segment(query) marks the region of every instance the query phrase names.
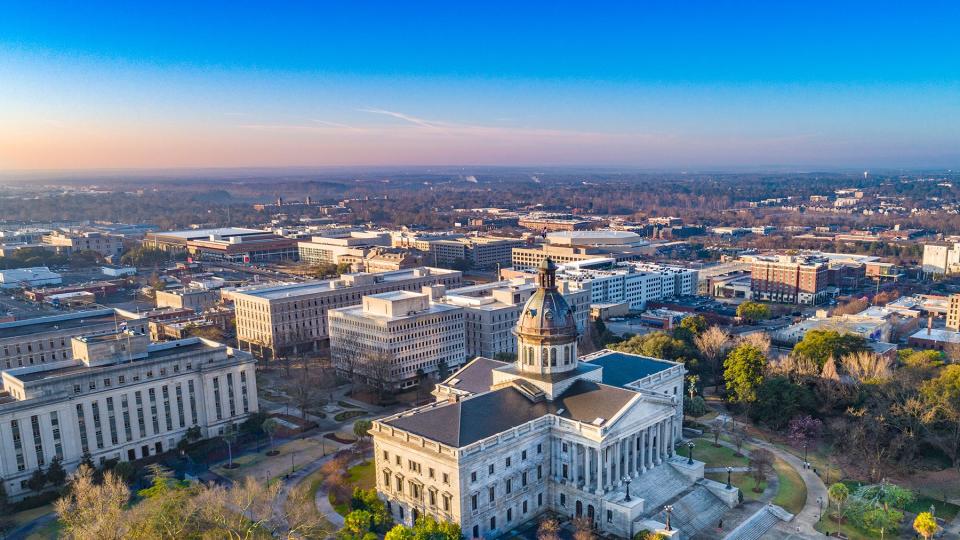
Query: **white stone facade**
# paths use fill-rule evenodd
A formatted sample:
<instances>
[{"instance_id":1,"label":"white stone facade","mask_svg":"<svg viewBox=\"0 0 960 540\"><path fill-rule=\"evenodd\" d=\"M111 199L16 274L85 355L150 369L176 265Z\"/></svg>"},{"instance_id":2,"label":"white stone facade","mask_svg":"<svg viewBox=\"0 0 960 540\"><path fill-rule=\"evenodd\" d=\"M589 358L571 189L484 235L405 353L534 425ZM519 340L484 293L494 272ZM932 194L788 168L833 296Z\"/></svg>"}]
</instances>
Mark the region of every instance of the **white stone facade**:
<instances>
[{"instance_id":1,"label":"white stone facade","mask_svg":"<svg viewBox=\"0 0 960 540\"><path fill-rule=\"evenodd\" d=\"M203 437L216 436L229 424L238 424L258 409L254 358L247 353L196 337L162 344L149 344L146 335L121 333L73 340L75 359L9 370L3 373L5 391L0 398L0 475L6 483L6 492L15 498L28 494L27 481L35 469L48 467L52 459L59 456L68 471L74 469L87 452L96 464L109 459L131 461L173 449L190 427L198 426Z\"/></svg>"}]
</instances>

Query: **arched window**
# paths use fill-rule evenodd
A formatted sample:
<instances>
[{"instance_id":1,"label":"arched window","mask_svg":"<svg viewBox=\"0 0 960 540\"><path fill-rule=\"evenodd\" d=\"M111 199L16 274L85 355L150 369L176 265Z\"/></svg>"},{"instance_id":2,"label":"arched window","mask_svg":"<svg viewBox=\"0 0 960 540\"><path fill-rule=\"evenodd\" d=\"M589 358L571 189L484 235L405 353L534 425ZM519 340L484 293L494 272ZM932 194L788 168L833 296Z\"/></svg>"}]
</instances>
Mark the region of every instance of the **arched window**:
<instances>
[{"instance_id":1,"label":"arched window","mask_svg":"<svg viewBox=\"0 0 960 540\"><path fill-rule=\"evenodd\" d=\"M564 348L565 350L565 364L570 364L571 362L572 350L572 346L569 345Z\"/></svg>"},{"instance_id":2,"label":"arched window","mask_svg":"<svg viewBox=\"0 0 960 540\"><path fill-rule=\"evenodd\" d=\"M555 347L551 347L550 352L550 365L552 366L556 366L557 364L557 351Z\"/></svg>"}]
</instances>

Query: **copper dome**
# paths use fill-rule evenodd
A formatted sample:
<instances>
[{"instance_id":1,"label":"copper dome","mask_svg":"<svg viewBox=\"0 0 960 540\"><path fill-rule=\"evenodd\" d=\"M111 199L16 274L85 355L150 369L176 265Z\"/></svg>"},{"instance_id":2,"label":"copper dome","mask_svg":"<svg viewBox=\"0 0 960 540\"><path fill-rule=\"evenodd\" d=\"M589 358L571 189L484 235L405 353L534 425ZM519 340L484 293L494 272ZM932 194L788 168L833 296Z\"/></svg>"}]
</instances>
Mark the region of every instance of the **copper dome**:
<instances>
[{"instance_id":1,"label":"copper dome","mask_svg":"<svg viewBox=\"0 0 960 540\"><path fill-rule=\"evenodd\" d=\"M573 311L562 294L557 290L555 276L556 266L551 259L546 258L540 266L538 273L538 289L527 301L520 315L516 329L517 334L525 337L532 338L542 337L547 341L562 341L575 340L578 333Z\"/></svg>"}]
</instances>

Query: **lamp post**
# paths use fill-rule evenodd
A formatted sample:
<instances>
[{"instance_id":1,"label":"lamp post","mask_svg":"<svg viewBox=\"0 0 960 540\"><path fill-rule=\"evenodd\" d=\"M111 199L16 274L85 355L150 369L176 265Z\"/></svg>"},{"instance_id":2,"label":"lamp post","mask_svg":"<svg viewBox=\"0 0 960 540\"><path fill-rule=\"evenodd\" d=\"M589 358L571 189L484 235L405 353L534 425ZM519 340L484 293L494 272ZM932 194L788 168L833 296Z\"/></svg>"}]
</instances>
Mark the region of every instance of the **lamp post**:
<instances>
[{"instance_id":1,"label":"lamp post","mask_svg":"<svg viewBox=\"0 0 960 540\"><path fill-rule=\"evenodd\" d=\"M808 450L808 443L804 442L804 468L807 468L808 460L807 452Z\"/></svg>"},{"instance_id":2,"label":"lamp post","mask_svg":"<svg viewBox=\"0 0 960 540\"><path fill-rule=\"evenodd\" d=\"M695 445L692 441L691 441L687 443L688 449L688 459L687 464L693 466L694 462L692 458L692 452Z\"/></svg>"},{"instance_id":3,"label":"lamp post","mask_svg":"<svg viewBox=\"0 0 960 540\"><path fill-rule=\"evenodd\" d=\"M630 487L631 479L629 475L623 477L623 482L625 482L626 486L626 494L624 500L624 502L630 502L631 500L630 491Z\"/></svg>"},{"instance_id":4,"label":"lamp post","mask_svg":"<svg viewBox=\"0 0 960 540\"><path fill-rule=\"evenodd\" d=\"M822 505L823 501L822 497L818 497L817 499L818 505L818 521L823 519L822 518Z\"/></svg>"},{"instance_id":5,"label":"lamp post","mask_svg":"<svg viewBox=\"0 0 960 540\"><path fill-rule=\"evenodd\" d=\"M291 474L293 474L295 470L295 466L294 461L295 452L291 452Z\"/></svg>"},{"instance_id":6,"label":"lamp post","mask_svg":"<svg viewBox=\"0 0 960 540\"><path fill-rule=\"evenodd\" d=\"M729 489L728 490L732 489L731 478L733 468L729 466L727 468L727 480L726 489Z\"/></svg>"},{"instance_id":7,"label":"lamp post","mask_svg":"<svg viewBox=\"0 0 960 540\"><path fill-rule=\"evenodd\" d=\"M668 505L664 507L666 514L666 531L672 531L671 522L671 516L673 509L673 505Z\"/></svg>"}]
</instances>

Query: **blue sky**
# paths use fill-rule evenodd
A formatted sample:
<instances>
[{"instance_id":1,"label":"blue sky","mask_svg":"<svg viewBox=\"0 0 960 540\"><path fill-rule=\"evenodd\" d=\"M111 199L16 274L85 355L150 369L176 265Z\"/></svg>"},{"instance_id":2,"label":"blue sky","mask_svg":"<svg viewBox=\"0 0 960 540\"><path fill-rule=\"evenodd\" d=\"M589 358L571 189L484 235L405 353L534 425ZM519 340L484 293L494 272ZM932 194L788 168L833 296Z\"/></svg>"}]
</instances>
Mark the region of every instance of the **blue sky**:
<instances>
[{"instance_id":1,"label":"blue sky","mask_svg":"<svg viewBox=\"0 0 960 540\"><path fill-rule=\"evenodd\" d=\"M628 165L640 167L740 167L782 165L805 167L955 167L960 165L960 40L956 37L960 3L812 2L713 2L533 3L474 2L196 3L0 2L0 169L139 167L461 164Z\"/></svg>"}]
</instances>

